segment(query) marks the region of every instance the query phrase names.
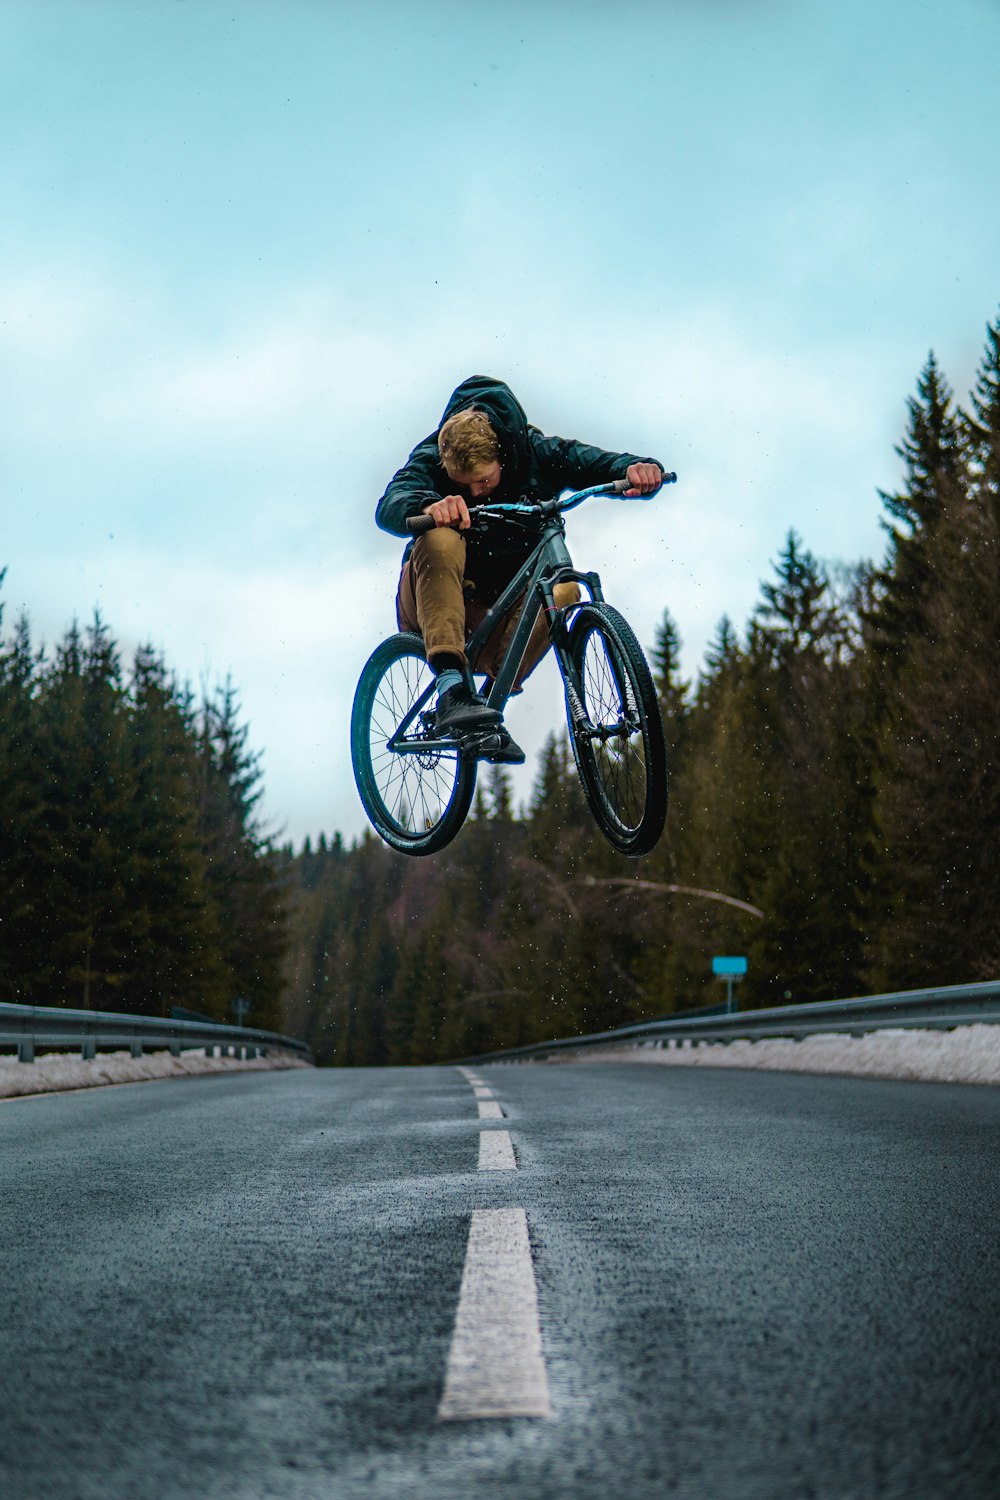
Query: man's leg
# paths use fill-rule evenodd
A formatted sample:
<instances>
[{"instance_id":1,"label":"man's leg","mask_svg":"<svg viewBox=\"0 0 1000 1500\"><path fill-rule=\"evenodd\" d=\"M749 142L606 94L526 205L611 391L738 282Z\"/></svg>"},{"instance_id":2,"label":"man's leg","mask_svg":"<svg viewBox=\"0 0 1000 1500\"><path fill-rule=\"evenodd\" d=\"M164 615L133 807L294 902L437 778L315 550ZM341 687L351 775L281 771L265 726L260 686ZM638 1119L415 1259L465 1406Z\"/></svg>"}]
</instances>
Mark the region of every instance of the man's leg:
<instances>
[{"instance_id":1,"label":"man's leg","mask_svg":"<svg viewBox=\"0 0 1000 1500\"><path fill-rule=\"evenodd\" d=\"M465 605L463 593L466 545L459 533L447 526L424 534L416 541L400 581L399 610L401 617L406 617L410 628L417 628L423 636L426 655L432 667L436 657L444 652L464 665Z\"/></svg>"},{"instance_id":2,"label":"man's leg","mask_svg":"<svg viewBox=\"0 0 1000 1500\"><path fill-rule=\"evenodd\" d=\"M465 637L464 575L466 544L458 532L444 526L419 537L401 576L397 600L397 614L400 624L422 633L427 661L438 676L438 707L434 726L440 734L457 734L496 726L500 718L473 690L464 649Z\"/></svg>"}]
</instances>

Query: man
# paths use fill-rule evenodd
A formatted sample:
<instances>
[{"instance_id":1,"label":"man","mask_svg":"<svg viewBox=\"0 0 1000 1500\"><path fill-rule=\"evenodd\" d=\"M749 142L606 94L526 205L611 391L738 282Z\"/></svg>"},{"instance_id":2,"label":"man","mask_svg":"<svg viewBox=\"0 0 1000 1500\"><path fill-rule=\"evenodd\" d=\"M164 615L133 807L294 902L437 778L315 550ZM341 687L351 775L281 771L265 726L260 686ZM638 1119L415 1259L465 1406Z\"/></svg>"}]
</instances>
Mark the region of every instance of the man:
<instances>
[{"instance_id":1,"label":"man","mask_svg":"<svg viewBox=\"0 0 1000 1500\"><path fill-rule=\"evenodd\" d=\"M405 537L405 520L421 512L432 516L436 526L407 547L396 598L399 628L419 632L437 681L436 732L444 736L490 733L483 758L503 763L523 763L525 756L471 682L464 643L535 545L535 538L508 528L462 536L470 528L469 502L551 499L560 493L627 477L631 495L651 493L663 482L662 466L654 459L611 453L570 440L546 436L528 423L523 409L506 384L490 377L474 376L462 382L449 399L438 431L424 439L394 476L377 505L376 522L383 530ZM516 607L490 637L476 667L492 676L517 621ZM548 648L548 630L540 612L513 687L515 693ZM580 598L576 583L563 583L555 588L556 604L562 608Z\"/></svg>"}]
</instances>

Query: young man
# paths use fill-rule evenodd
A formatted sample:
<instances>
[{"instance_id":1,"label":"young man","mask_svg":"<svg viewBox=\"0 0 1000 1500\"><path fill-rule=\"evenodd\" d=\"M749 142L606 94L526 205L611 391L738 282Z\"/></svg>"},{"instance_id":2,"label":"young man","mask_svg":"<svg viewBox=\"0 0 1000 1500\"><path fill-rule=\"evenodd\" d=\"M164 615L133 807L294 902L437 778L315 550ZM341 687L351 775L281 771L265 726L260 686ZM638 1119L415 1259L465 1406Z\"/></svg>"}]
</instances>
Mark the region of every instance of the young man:
<instances>
[{"instance_id":1,"label":"young man","mask_svg":"<svg viewBox=\"0 0 1000 1500\"><path fill-rule=\"evenodd\" d=\"M439 681L435 731L456 736L492 730L483 759L522 764L525 756L471 681L464 649L466 640L534 546L534 538L511 527L464 536L470 525L468 504L483 501L550 500L560 493L627 477L632 495L651 493L662 483L663 467L654 459L611 453L570 440L546 436L528 423L523 409L506 384L489 377L473 375L452 392L438 430L424 439L394 476L377 505L376 522L384 530L404 537L406 519L421 512L433 516L436 526L407 547L397 594L397 617L400 628L422 634L426 656ZM480 656L476 668L492 675L517 620L516 607L495 631ZM547 629L540 612L513 687L515 692L549 647ZM555 603L564 607L580 598L577 584L557 585Z\"/></svg>"}]
</instances>

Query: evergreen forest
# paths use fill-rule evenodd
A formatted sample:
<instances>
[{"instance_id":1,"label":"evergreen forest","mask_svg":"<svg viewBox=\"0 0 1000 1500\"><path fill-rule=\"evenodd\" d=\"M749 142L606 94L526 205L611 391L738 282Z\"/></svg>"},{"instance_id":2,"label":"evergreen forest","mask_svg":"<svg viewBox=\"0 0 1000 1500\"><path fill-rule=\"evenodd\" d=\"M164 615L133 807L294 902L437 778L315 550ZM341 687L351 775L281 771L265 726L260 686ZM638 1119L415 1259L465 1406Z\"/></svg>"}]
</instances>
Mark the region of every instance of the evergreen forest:
<instances>
[{"instance_id":1,"label":"evergreen forest","mask_svg":"<svg viewBox=\"0 0 1000 1500\"><path fill-rule=\"evenodd\" d=\"M0 999L162 1013L175 1004L224 1018L237 995L251 1000L247 1021L303 1036L321 1062L354 1066L432 1061L612 1026L717 1002L723 993L709 971L712 954L746 954L749 968L738 999L747 1008L997 977L1000 972L1000 692L1000 319L989 328L975 386L962 406L931 354L907 403L899 491L881 495L887 546L881 562L827 565L789 532L747 624L721 619L696 681L682 677L678 625L666 609L649 653L666 729L672 778L667 830L655 852L637 863L614 854L585 809L566 735L553 735L541 756L529 805L516 809L505 770L482 765L472 817L449 849L425 860L396 855L369 833L348 848L338 834L295 850L275 848L257 817L262 781L231 684L197 702L148 647L125 669L106 623L71 629L49 658L35 648L23 618L0 641Z\"/></svg>"},{"instance_id":2,"label":"evergreen forest","mask_svg":"<svg viewBox=\"0 0 1000 1500\"><path fill-rule=\"evenodd\" d=\"M111 632L98 614L85 632L72 625L49 659L33 646L27 620L22 617L0 647L0 994L4 1001L165 1015L176 1005L222 1021L232 1019L232 1000L248 999L247 1024L271 1028L280 1023L287 926L283 860L260 830L256 810L262 791L258 757L249 750L234 688L228 683L196 705L189 690L179 687L156 652L140 648L127 675Z\"/></svg>"}]
</instances>

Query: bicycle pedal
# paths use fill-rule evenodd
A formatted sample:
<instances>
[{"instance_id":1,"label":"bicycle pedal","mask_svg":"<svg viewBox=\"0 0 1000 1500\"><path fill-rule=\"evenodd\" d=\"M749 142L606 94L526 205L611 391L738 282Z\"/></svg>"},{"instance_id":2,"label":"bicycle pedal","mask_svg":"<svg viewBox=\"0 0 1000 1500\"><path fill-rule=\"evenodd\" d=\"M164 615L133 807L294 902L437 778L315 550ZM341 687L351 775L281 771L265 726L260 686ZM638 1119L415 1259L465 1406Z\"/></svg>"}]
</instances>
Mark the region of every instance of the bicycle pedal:
<instances>
[{"instance_id":1,"label":"bicycle pedal","mask_svg":"<svg viewBox=\"0 0 1000 1500\"><path fill-rule=\"evenodd\" d=\"M465 734L459 742L461 749L467 753L479 755L485 749L495 748L499 741L499 735L495 729L487 729L479 731L475 731Z\"/></svg>"}]
</instances>

